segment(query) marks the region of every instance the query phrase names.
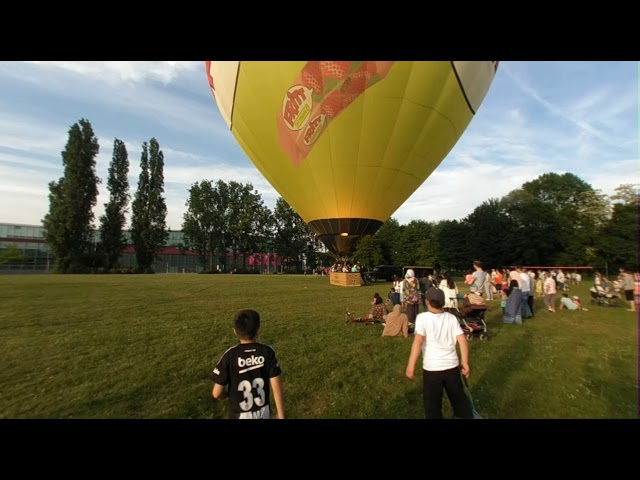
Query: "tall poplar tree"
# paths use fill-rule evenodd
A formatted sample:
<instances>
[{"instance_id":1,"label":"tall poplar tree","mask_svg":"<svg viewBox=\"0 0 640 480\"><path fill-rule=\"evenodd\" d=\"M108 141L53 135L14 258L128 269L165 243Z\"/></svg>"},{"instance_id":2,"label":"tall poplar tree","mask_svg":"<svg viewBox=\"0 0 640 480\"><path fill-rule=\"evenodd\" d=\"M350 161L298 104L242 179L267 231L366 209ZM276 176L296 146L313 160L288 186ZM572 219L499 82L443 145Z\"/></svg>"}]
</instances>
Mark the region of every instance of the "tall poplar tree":
<instances>
[{"instance_id":1,"label":"tall poplar tree","mask_svg":"<svg viewBox=\"0 0 640 480\"><path fill-rule=\"evenodd\" d=\"M109 202L104 204L105 208L105 213L100 219L101 224L100 231L101 250L103 254L104 265L107 270L116 267L123 249L126 244L124 229L126 222L127 207L130 199L128 178L129 166L128 153L124 142L116 138L114 142L112 159L109 169L107 188L110 193Z\"/></svg>"},{"instance_id":2,"label":"tall poplar tree","mask_svg":"<svg viewBox=\"0 0 640 480\"><path fill-rule=\"evenodd\" d=\"M70 128L67 144L61 153L64 170L63 176L56 182L49 182L49 211L43 220L44 236L56 259L54 270L60 273L78 273L87 271L92 261L93 245L94 218L93 207L97 204L98 186L100 180L96 175L96 157L99 152L98 140L89 121L82 119Z\"/></svg>"},{"instance_id":3,"label":"tall poplar tree","mask_svg":"<svg viewBox=\"0 0 640 480\"><path fill-rule=\"evenodd\" d=\"M136 254L136 258L139 270L145 272L151 271L154 260L160 249L165 245L169 235L166 226L167 207L164 197L164 156L156 139L152 138L149 143L144 141L140 164L141 170L138 186L132 206L132 223L131 234Z\"/></svg>"}]
</instances>

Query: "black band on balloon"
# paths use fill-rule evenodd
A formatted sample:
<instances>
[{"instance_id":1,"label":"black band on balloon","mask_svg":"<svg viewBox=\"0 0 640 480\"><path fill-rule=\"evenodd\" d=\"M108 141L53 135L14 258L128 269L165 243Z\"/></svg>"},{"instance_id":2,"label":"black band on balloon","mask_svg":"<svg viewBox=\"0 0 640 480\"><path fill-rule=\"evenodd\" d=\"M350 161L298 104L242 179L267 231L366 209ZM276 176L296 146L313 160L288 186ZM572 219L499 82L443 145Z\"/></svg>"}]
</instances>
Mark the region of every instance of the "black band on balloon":
<instances>
[{"instance_id":1,"label":"black band on balloon","mask_svg":"<svg viewBox=\"0 0 640 480\"><path fill-rule=\"evenodd\" d=\"M309 226L319 235L339 235L343 233L350 235L374 235L384 223L378 220L358 218L333 218L329 219L316 220L309 222Z\"/></svg>"},{"instance_id":2,"label":"black band on balloon","mask_svg":"<svg viewBox=\"0 0 640 480\"><path fill-rule=\"evenodd\" d=\"M455 67L454 61L450 61L451 65L459 86L461 90L465 100L472 114L475 115L476 113L470 102L458 73Z\"/></svg>"},{"instance_id":3,"label":"black band on balloon","mask_svg":"<svg viewBox=\"0 0 640 480\"><path fill-rule=\"evenodd\" d=\"M358 218L334 218L330 219L315 220L308 223L318 237L330 251L336 254L350 254L356 240L363 236L370 236L375 234L384 223L378 220Z\"/></svg>"}]
</instances>

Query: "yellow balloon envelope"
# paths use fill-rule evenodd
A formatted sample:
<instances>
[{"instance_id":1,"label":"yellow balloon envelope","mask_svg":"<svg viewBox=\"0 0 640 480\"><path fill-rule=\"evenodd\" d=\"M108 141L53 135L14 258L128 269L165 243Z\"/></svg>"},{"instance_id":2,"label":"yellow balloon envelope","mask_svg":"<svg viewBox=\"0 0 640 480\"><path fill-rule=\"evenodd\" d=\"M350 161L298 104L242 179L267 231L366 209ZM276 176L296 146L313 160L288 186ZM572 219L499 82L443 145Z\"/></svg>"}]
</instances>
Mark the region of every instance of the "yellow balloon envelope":
<instances>
[{"instance_id":1,"label":"yellow balloon envelope","mask_svg":"<svg viewBox=\"0 0 640 480\"><path fill-rule=\"evenodd\" d=\"M337 254L348 254L357 238L374 234L428 177L448 154L469 124L491 85L498 65L496 61L457 62L365 61L307 61L272 62L206 61L206 72L216 102L223 118L241 147L262 174L282 197L316 233L329 250Z\"/></svg>"}]
</instances>

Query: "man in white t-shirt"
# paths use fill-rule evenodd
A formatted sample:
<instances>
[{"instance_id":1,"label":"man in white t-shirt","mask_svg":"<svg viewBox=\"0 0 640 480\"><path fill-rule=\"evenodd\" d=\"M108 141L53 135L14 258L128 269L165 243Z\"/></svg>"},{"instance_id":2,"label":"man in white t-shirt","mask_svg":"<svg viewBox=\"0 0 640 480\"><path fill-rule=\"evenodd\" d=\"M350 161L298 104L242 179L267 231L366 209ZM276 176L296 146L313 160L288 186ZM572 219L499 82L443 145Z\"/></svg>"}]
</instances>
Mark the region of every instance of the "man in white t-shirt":
<instances>
[{"instance_id":1,"label":"man in white t-shirt","mask_svg":"<svg viewBox=\"0 0 640 480\"><path fill-rule=\"evenodd\" d=\"M426 293L427 306L429 311L418 315L416 319L414 340L406 370L406 376L410 379L414 378L415 365L421 353L423 360L423 391L425 414L426 419L442 419L442 408L443 390L446 392L454 411L455 416L462 418L472 419L473 415L470 401L464 391L461 374L468 378L470 373L469 362L469 347L463 331L458 320L454 315L442 310L445 303L444 292L432 286ZM460 345L461 360L459 359L456 349L456 344Z\"/></svg>"},{"instance_id":2,"label":"man in white t-shirt","mask_svg":"<svg viewBox=\"0 0 640 480\"><path fill-rule=\"evenodd\" d=\"M516 269L520 277L520 286L522 294L521 299L521 313L523 319L527 319L533 317L533 312L531 308L531 303L529 299L530 296L533 295L533 283L531 278L522 266L517 266Z\"/></svg>"}]
</instances>

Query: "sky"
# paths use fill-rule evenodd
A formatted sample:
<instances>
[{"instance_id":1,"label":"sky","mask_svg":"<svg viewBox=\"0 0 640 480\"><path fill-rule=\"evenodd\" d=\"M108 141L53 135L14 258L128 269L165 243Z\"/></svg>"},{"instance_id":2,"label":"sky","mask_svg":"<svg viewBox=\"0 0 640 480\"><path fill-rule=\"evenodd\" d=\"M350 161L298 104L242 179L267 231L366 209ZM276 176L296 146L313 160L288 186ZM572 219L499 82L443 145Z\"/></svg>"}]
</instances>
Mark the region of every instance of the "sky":
<instances>
[{"instance_id":1,"label":"sky","mask_svg":"<svg viewBox=\"0 0 640 480\"><path fill-rule=\"evenodd\" d=\"M252 183L272 210L279 196L242 151L220 115L207 81L203 62L95 62L49 61L45 62L0 62L0 223L39 225L49 209L48 184L64 175L61 157L71 126L82 118L89 119L100 144L95 173L102 179L95 211L95 225L108 200L107 179L114 138L125 141L130 159L129 181L132 198L137 187L142 143L156 137L164 154L165 196L168 210L167 226L173 230L180 229L190 186L205 179ZM445 159L392 216L403 225L413 220L462 220L486 200L502 196L545 173L573 173L599 191L611 196L619 185L640 182L638 111L638 62L501 62L490 90L469 126Z\"/></svg>"}]
</instances>

